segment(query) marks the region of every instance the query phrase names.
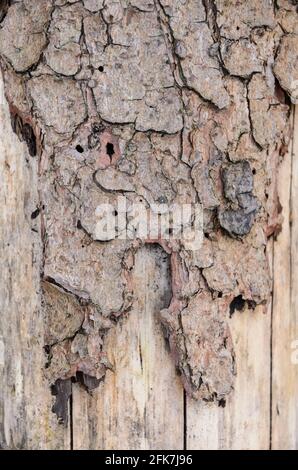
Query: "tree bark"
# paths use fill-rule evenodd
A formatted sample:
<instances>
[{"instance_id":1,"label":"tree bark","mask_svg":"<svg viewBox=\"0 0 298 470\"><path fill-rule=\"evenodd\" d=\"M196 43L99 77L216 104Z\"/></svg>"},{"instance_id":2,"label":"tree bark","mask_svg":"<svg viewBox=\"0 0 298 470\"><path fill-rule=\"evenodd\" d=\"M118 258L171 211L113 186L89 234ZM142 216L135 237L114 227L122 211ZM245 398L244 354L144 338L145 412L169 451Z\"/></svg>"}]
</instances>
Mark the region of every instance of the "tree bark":
<instances>
[{"instance_id":1,"label":"tree bark","mask_svg":"<svg viewBox=\"0 0 298 470\"><path fill-rule=\"evenodd\" d=\"M290 99L296 100L298 79L297 56L298 47L296 2L286 1L160 0L0 1L0 55L5 91L2 108L3 168L6 185L2 192L1 246L5 280L0 297L4 314L2 333L9 357L19 353L26 370L4 370L3 380L8 384L1 403L10 403L14 379L21 388L24 375L37 378L39 395L28 418L23 401L13 406L15 419L33 419L39 411L45 415L51 406L50 388L56 399L52 409L67 429L72 382L77 382L89 392L97 388L113 365L108 358L105 342L108 332L133 311L138 291L133 279L136 258L140 249L161 247L170 267L160 284L168 286L159 316L165 337L187 394L192 398L223 407L234 386L236 359L228 320L235 312L267 305L273 291L268 259L268 239L280 233L282 218L277 189L278 167L289 145ZM203 210L203 240L200 249L192 250L184 240L161 236L105 240L97 234L98 208L105 203L116 207L119 196L125 197L131 205L143 202L149 215L156 204L201 206ZM11 435L3 412L2 446L33 447L38 441L37 436ZM52 441L53 447L60 446L68 432L57 427L52 416L49 431L60 437ZM10 330L10 310L15 326L22 322L16 338ZM16 154L24 154L24 161L17 161ZM162 365L157 364L158 374L164 374ZM9 130L7 105L12 126ZM28 394L35 393L29 384Z\"/></svg>"}]
</instances>

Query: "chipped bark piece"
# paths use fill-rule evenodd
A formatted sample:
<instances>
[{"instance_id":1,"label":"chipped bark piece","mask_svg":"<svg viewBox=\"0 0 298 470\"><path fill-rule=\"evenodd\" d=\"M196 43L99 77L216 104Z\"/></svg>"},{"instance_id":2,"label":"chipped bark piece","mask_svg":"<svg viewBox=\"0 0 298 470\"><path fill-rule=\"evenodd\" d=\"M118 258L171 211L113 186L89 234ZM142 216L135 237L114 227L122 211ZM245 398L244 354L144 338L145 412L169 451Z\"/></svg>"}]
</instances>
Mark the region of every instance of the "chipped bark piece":
<instances>
[{"instance_id":1,"label":"chipped bark piece","mask_svg":"<svg viewBox=\"0 0 298 470\"><path fill-rule=\"evenodd\" d=\"M228 141L228 147L223 149L225 151L233 149L241 137L245 133L249 133L251 129L249 110L247 99L247 90L245 85L239 78L226 76L225 81L225 85L231 98L231 105L226 109L221 118L219 116L219 121L223 130L225 137Z\"/></svg>"},{"instance_id":2,"label":"chipped bark piece","mask_svg":"<svg viewBox=\"0 0 298 470\"><path fill-rule=\"evenodd\" d=\"M220 238L217 242L212 242L213 256L213 262L211 266L203 270L203 275L212 291L221 292L224 294L229 294L242 295L245 300L253 301L258 304L265 302L270 294L271 286L270 274L268 270L268 262L264 248L264 241L262 232L260 233L258 227L253 227L248 237L249 241L247 245L243 240L232 239L229 237Z\"/></svg>"},{"instance_id":3,"label":"chipped bark piece","mask_svg":"<svg viewBox=\"0 0 298 470\"><path fill-rule=\"evenodd\" d=\"M222 302L212 301L210 295L206 292L193 297L187 307L182 309L177 317L167 310L161 312L162 322L169 332L169 340L177 365L182 372L182 378L185 387L189 394L195 398L203 398L210 401L219 400L229 393L231 389L235 372L235 364L233 354L230 348L231 342L230 333L224 318L225 307Z\"/></svg>"},{"instance_id":4,"label":"chipped bark piece","mask_svg":"<svg viewBox=\"0 0 298 470\"><path fill-rule=\"evenodd\" d=\"M244 77L249 77L253 72L262 72L262 63L259 57L259 52L257 46L246 39L243 39L236 42L232 42L226 41L222 42L221 51L221 55L223 59L225 67L229 72L232 75Z\"/></svg>"},{"instance_id":5,"label":"chipped bark piece","mask_svg":"<svg viewBox=\"0 0 298 470\"><path fill-rule=\"evenodd\" d=\"M282 28L284 32L298 34L297 15L297 6L294 1L288 0L280 0L277 2L279 7L276 13L278 22Z\"/></svg>"},{"instance_id":6,"label":"chipped bark piece","mask_svg":"<svg viewBox=\"0 0 298 470\"><path fill-rule=\"evenodd\" d=\"M81 50L79 45L74 43L70 43L59 49L57 49L55 45L49 47L45 52L45 56L48 64L56 73L61 74L66 76L70 76L75 75L78 71L80 66L80 62Z\"/></svg>"},{"instance_id":7,"label":"chipped bark piece","mask_svg":"<svg viewBox=\"0 0 298 470\"><path fill-rule=\"evenodd\" d=\"M233 236L243 236L247 235L250 231L252 227L255 218L255 214L256 210L251 208L249 209L251 212L247 213L246 209L231 210L233 209L224 210L220 210L219 215L219 221L221 226L229 233Z\"/></svg>"},{"instance_id":8,"label":"chipped bark piece","mask_svg":"<svg viewBox=\"0 0 298 470\"><path fill-rule=\"evenodd\" d=\"M80 306L75 298L70 294L68 294L56 285L49 282L42 282L43 293L43 297L45 313L46 332L46 336L45 340L48 345L64 340L65 338L74 336L77 331L81 328L84 318L84 309Z\"/></svg>"},{"instance_id":9,"label":"chipped bark piece","mask_svg":"<svg viewBox=\"0 0 298 470\"><path fill-rule=\"evenodd\" d=\"M244 162L240 163L232 164L223 169L223 177L224 193L226 198L235 203L239 194L252 192L253 188L253 175L252 171L248 162Z\"/></svg>"},{"instance_id":10,"label":"chipped bark piece","mask_svg":"<svg viewBox=\"0 0 298 470\"><path fill-rule=\"evenodd\" d=\"M254 74L248 86L249 94L248 92L249 103L253 133L256 142L263 148L268 147L268 145L277 139L277 140L281 139L284 129L289 109L285 104L279 102L276 98L275 93L274 84L270 86L265 77L260 74Z\"/></svg>"},{"instance_id":11,"label":"chipped bark piece","mask_svg":"<svg viewBox=\"0 0 298 470\"><path fill-rule=\"evenodd\" d=\"M86 45L90 56L90 61L93 67L97 68L102 67L102 72L104 72L104 68L103 64L105 64L104 55L104 49L108 42L107 31L107 27L102 17L98 15L99 16L88 16L85 18L83 23L85 36Z\"/></svg>"},{"instance_id":12,"label":"chipped bark piece","mask_svg":"<svg viewBox=\"0 0 298 470\"><path fill-rule=\"evenodd\" d=\"M186 190L194 192L189 181L189 169L180 163L179 160L172 155L172 148L161 149L162 145L166 143L166 137L161 138L156 135L152 135L151 140L144 134L139 133L130 140L130 148L127 152L126 157L129 157L129 161L123 156L120 162L117 162L116 167L110 166L107 168L100 169L95 173L94 178L101 189L108 192L113 192L134 193L145 198L148 203L159 202L170 203L179 198L183 189L182 185L186 186ZM176 136L167 136L168 139L172 139L171 146L179 144ZM121 170L125 163L132 169L131 174Z\"/></svg>"},{"instance_id":13,"label":"chipped bark piece","mask_svg":"<svg viewBox=\"0 0 298 470\"><path fill-rule=\"evenodd\" d=\"M55 9L52 15L52 20L48 32L49 44L44 54L48 65L58 74L69 76L75 75L79 71L81 60L81 48L79 42L81 38L83 16L84 10L78 5L72 6L65 6Z\"/></svg>"},{"instance_id":14,"label":"chipped bark piece","mask_svg":"<svg viewBox=\"0 0 298 470\"><path fill-rule=\"evenodd\" d=\"M145 104L141 107L136 119L136 130L141 131L145 131L152 130L172 134L179 132L183 126L179 93L175 88L168 88L170 89L165 89L160 93L150 91L146 95L144 100Z\"/></svg>"},{"instance_id":15,"label":"chipped bark piece","mask_svg":"<svg viewBox=\"0 0 298 470\"><path fill-rule=\"evenodd\" d=\"M244 194L239 194L237 199L238 199L239 206L243 209L244 209L245 213L249 214L254 213L256 216L256 212L260 209L260 204L257 198L251 194L249 193L242 193Z\"/></svg>"},{"instance_id":16,"label":"chipped bark piece","mask_svg":"<svg viewBox=\"0 0 298 470\"><path fill-rule=\"evenodd\" d=\"M38 116L44 126L54 127L55 130L60 133L65 133L73 131L84 119L86 115L86 111L85 104L80 86L74 81L70 80L62 80L49 76L32 78L28 84L28 89ZM49 102L53 103L51 107L47 106Z\"/></svg>"},{"instance_id":17,"label":"chipped bark piece","mask_svg":"<svg viewBox=\"0 0 298 470\"><path fill-rule=\"evenodd\" d=\"M260 149L250 133L243 133L239 138L237 145L230 149L229 154L229 159L235 163L243 160L247 160L253 162L263 162L266 158L266 152L261 150Z\"/></svg>"},{"instance_id":18,"label":"chipped bark piece","mask_svg":"<svg viewBox=\"0 0 298 470\"><path fill-rule=\"evenodd\" d=\"M38 62L43 49L46 45L47 40L45 30L46 23L49 19L52 6L51 0L41 0L39 3L39 11L37 12L34 4L19 2L11 6L8 10L0 29L0 54L5 56L10 62L16 71L23 72L27 70Z\"/></svg>"},{"instance_id":19,"label":"chipped bark piece","mask_svg":"<svg viewBox=\"0 0 298 470\"><path fill-rule=\"evenodd\" d=\"M120 1L116 0L117 1L107 2L105 4L102 13L105 21L110 24L116 23L122 19L124 13L124 9Z\"/></svg>"},{"instance_id":20,"label":"chipped bark piece","mask_svg":"<svg viewBox=\"0 0 298 470\"><path fill-rule=\"evenodd\" d=\"M183 126L179 93L174 87L174 81L170 67L165 43L162 37L157 14L153 12L144 12L128 9L123 14L123 18L111 26L110 31L113 43L107 46L101 56L101 63L105 73L98 70L94 75L95 85L93 89L98 111L102 118L112 123L129 123L136 122L136 128L141 131L153 130L170 133L178 132Z\"/></svg>"},{"instance_id":21,"label":"chipped bark piece","mask_svg":"<svg viewBox=\"0 0 298 470\"><path fill-rule=\"evenodd\" d=\"M214 43L211 32L208 26L204 21L206 17L206 11L201 1L193 5L193 10L184 8L184 5L171 7L167 1L162 3L169 18L170 22L171 31L174 37L176 44L175 50L181 66L183 77L188 87L192 88L197 92L205 99L212 102L220 109L225 108L230 102L229 96L224 85L223 75L217 58L212 55L210 51ZM195 15L192 14L195 9ZM195 48L192 45L197 44Z\"/></svg>"},{"instance_id":22,"label":"chipped bark piece","mask_svg":"<svg viewBox=\"0 0 298 470\"><path fill-rule=\"evenodd\" d=\"M204 208L209 209L213 209L219 205L219 201L216 197L214 193L212 180L210 178L208 165L204 163L203 164L197 163L194 167L192 171L192 177L194 181L194 185L196 189L201 203L202 203Z\"/></svg>"},{"instance_id":23,"label":"chipped bark piece","mask_svg":"<svg viewBox=\"0 0 298 470\"><path fill-rule=\"evenodd\" d=\"M217 20L221 36L230 39L237 40L241 38L248 38L251 30L256 27L265 27L274 28L275 24L274 11L274 4L268 0L250 0L249 2L245 0L216 0ZM235 10L238 13L235 15Z\"/></svg>"},{"instance_id":24,"label":"chipped bark piece","mask_svg":"<svg viewBox=\"0 0 298 470\"><path fill-rule=\"evenodd\" d=\"M298 96L298 36L294 35L287 35L282 38L274 68L274 72L276 76L279 81L282 88L287 91L289 95L293 100L297 100Z\"/></svg>"},{"instance_id":25,"label":"chipped bark piece","mask_svg":"<svg viewBox=\"0 0 298 470\"><path fill-rule=\"evenodd\" d=\"M83 0L84 7L88 10L92 12L96 12L102 9L104 5L104 0Z\"/></svg>"},{"instance_id":26,"label":"chipped bark piece","mask_svg":"<svg viewBox=\"0 0 298 470\"><path fill-rule=\"evenodd\" d=\"M257 198L252 195L253 185L253 173L247 160L239 163L231 164L224 168L222 177L225 197L239 208L225 209L219 209L219 221L221 226L229 233L233 236L246 236L250 231L254 222L255 216L259 206Z\"/></svg>"}]
</instances>

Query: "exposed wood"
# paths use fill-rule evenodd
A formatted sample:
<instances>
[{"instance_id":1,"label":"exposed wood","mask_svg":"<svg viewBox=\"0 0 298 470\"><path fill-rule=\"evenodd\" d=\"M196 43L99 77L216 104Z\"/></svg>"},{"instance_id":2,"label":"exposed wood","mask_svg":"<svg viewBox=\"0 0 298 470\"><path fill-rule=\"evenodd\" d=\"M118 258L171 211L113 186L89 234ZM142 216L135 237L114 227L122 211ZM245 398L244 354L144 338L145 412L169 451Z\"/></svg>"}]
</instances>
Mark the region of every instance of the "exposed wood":
<instances>
[{"instance_id":1,"label":"exposed wood","mask_svg":"<svg viewBox=\"0 0 298 470\"><path fill-rule=\"evenodd\" d=\"M108 372L105 381L93 395L88 397L78 386L74 387L73 407L74 449L183 449L183 388L165 343L158 318L159 310L168 305L171 295L168 258L161 248L151 246L137 252L133 277L133 281L135 285L136 299L128 316L109 333L107 345L108 356L116 372Z\"/></svg>"},{"instance_id":2,"label":"exposed wood","mask_svg":"<svg viewBox=\"0 0 298 470\"><path fill-rule=\"evenodd\" d=\"M293 342L298 340L298 210L297 206L298 192L298 115L296 106L294 120L293 148L289 150L293 158L285 158L280 168L279 177L279 187L280 201L283 208L283 214L284 218L282 230L274 245L274 275L272 361L272 449L298 449L298 364L292 363Z\"/></svg>"},{"instance_id":3,"label":"exposed wood","mask_svg":"<svg viewBox=\"0 0 298 470\"><path fill-rule=\"evenodd\" d=\"M4 95L2 76L0 73L0 173L1 177L0 190L0 244L1 276L4 281L0 283L0 424L0 445L5 448L27 449L38 448L69 448L69 431L58 425L56 418L51 411L52 401L49 386L42 373L46 359L43 349L44 321L40 314L39 277L41 247L39 243L39 219L31 219L31 213L36 209L38 201L37 186L37 160L30 157L26 145L22 144L12 130L8 108Z\"/></svg>"},{"instance_id":4,"label":"exposed wood","mask_svg":"<svg viewBox=\"0 0 298 470\"><path fill-rule=\"evenodd\" d=\"M235 383L235 389L229 398L224 408L188 400L187 405L187 449L269 449L270 404L270 310L265 316L264 309L260 306L254 311L247 310L243 312L238 312L233 315L230 323L237 361L237 377Z\"/></svg>"}]
</instances>

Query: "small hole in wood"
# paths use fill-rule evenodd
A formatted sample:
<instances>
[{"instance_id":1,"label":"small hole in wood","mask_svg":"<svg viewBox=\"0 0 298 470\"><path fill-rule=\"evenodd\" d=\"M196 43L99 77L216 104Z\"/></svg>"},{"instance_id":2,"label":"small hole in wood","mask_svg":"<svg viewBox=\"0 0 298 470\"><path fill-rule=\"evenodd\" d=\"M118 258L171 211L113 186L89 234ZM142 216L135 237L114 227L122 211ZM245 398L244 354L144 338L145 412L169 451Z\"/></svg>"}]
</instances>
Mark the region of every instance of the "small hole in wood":
<instances>
[{"instance_id":1,"label":"small hole in wood","mask_svg":"<svg viewBox=\"0 0 298 470\"><path fill-rule=\"evenodd\" d=\"M78 144L76 147L76 151L80 153L83 153L84 151L83 147L82 146Z\"/></svg>"},{"instance_id":2,"label":"small hole in wood","mask_svg":"<svg viewBox=\"0 0 298 470\"><path fill-rule=\"evenodd\" d=\"M38 208L32 212L31 215L31 219L33 220L37 218L40 213L40 209Z\"/></svg>"},{"instance_id":3,"label":"small hole in wood","mask_svg":"<svg viewBox=\"0 0 298 470\"><path fill-rule=\"evenodd\" d=\"M107 143L106 148L106 152L109 157L112 158L112 157L115 153L114 149L114 145L111 143Z\"/></svg>"}]
</instances>

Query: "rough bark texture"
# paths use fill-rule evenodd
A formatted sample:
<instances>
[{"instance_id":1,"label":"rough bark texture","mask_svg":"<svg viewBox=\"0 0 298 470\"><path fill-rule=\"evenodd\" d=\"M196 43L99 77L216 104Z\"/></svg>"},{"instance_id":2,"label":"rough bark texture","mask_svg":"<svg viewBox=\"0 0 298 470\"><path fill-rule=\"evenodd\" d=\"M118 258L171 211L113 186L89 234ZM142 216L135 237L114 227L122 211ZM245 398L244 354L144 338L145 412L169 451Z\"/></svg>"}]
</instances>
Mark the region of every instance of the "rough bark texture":
<instances>
[{"instance_id":1,"label":"rough bark texture","mask_svg":"<svg viewBox=\"0 0 298 470\"><path fill-rule=\"evenodd\" d=\"M79 381L89 390L95 388L112 366L105 355L104 334L131 309L133 295L131 277L136 252L143 242L128 240L103 241L95 239L96 207L103 202L114 202L119 194L126 195L131 201L144 200L149 208L154 203L201 203L204 209L204 241L200 251L190 251L180 242L146 241L160 244L170 257L172 297L169 307L161 311L160 318L187 392L195 398L222 403L232 389L236 369L232 342L226 318L246 303L252 307L266 302L271 294L271 283L266 251L267 239L279 230L281 220L276 185L276 170L288 142L289 97L297 80L297 24L296 1L154 0L21 0L0 2L0 54L14 131L27 143L31 157L39 160L39 201L31 217L37 219L44 248L40 269L45 335L44 343L48 356L45 373L57 398L54 410L60 419L65 421L71 379Z\"/></svg>"}]
</instances>

